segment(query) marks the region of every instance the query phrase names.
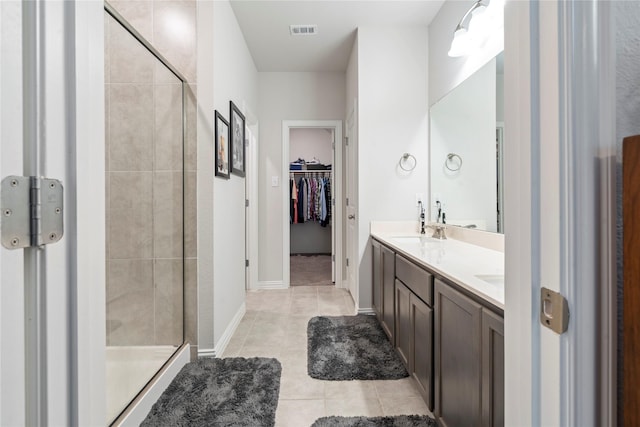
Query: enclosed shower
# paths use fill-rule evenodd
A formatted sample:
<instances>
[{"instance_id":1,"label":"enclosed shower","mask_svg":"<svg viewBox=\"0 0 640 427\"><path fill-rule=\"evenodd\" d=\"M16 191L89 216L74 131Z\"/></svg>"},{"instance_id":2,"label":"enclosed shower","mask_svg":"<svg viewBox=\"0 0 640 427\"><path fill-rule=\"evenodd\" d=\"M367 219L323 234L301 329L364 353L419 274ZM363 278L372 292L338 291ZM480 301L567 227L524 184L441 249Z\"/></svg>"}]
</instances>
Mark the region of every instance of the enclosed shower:
<instances>
[{"instance_id":1,"label":"enclosed shower","mask_svg":"<svg viewBox=\"0 0 640 427\"><path fill-rule=\"evenodd\" d=\"M107 227L106 232L106 292L107 424L114 421L184 342L184 137L185 133L184 78L168 63L115 12L107 6L105 10L106 188Z\"/></svg>"}]
</instances>

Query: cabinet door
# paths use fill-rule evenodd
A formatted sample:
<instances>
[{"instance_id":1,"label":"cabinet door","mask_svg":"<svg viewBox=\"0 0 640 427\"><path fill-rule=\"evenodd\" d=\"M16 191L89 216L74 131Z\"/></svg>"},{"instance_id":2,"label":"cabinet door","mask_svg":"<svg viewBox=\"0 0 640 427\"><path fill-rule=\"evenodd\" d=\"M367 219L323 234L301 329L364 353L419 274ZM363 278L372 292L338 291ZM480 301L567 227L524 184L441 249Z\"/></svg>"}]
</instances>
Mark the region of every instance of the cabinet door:
<instances>
[{"instance_id":1,"label":"cabinet door","mask_svg":"<svg viewBox=\"0 0 640 427\"><path fill-rule=\"evenodd\" d=\"M383 308L382 301L382 269L381 246L377 241L373 240L372 245L373 262L372 273L373 290L372 295L373 299L372 304L375 313L379 321L382 321Z\"/></svg>"},{"instance_id":2,"label":"cabinet door","mask_svg":"<svg viewBox=\"0 0 640 427\"><path fill-rule=\"evenodd\" d=\"M395 324L394 320L395 312L395 305L394 301L395 289L395 253L386 247L381 245L382 267L383 291L383 302L382 306L383 310L383 317L382 326L389 338L392 344L395 344L394 337Z\"/></svg>"},{"instance_id":3,"label":"cabinet door","mask_svg":"<svg viewBox=\"0 0 640 427\"><path fill-rule=\"evenodd\" d=\"M485 309L482 314L482 427L500 427L504 426L504 322L503 318Z\"/></svg>"},{"instance_id":4,"label":"cabinet door","mask_svg":"<svg viewBox=\"0 0 640 427\"><path fill-rule=\"evenodd\" d=\"M410 303L411 307L412 339L412 348L411 352L412 366L411 373L417 383L420 392L427 405L432 412L433 408L433 354L432 350L433 326L433 309L414 294L411 294Z\"/></svg>"},{"instance_id":5,"label":"cabinet door","mask_svg":"<svg viewBox=\"0 0 640 427\"><path fill-rule=\"evenodd\" d=\"M396 292L395 297L396 316L395 323L395 337L396 349L408 372L412 373L412 365L411 348L413 332L411 314L411 299L412 293L401 281L395 280L395 288Z\"/></svg>"},{"instance_id":6,"label":"cabinet door","mask_svg":"<svg viewBox=\"0 0 640 427\"><path fill-rule=\"evenodd\" d=\"M436 278L434 291L435 297L435 320L434 339L435 361L435 413L441 426L476 426L481 424L481 318L482 306Z\"/></svg>"}]
</instances>

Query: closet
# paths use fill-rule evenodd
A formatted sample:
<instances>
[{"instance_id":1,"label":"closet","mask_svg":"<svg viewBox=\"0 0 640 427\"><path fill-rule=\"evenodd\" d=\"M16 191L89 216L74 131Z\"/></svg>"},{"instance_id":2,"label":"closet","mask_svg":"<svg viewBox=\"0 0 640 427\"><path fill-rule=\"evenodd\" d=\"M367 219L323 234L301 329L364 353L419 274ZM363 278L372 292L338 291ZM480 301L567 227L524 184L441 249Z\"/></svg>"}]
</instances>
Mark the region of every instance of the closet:
<instances>
[{"instance_id":1,"label":"closet","mask_svg":"<svg viewBox=\"0 0 640 427\"><path fill-rule=\"evenodd\" d=\"M332 234L333 219L332 192L334 183L333 176L333 147L334 133L333 129L317 128L290 128L289 151L289 190L290 257L291 286L308 285L332 285L332 261L333 249Z\"/></svg>"}]
</instances>

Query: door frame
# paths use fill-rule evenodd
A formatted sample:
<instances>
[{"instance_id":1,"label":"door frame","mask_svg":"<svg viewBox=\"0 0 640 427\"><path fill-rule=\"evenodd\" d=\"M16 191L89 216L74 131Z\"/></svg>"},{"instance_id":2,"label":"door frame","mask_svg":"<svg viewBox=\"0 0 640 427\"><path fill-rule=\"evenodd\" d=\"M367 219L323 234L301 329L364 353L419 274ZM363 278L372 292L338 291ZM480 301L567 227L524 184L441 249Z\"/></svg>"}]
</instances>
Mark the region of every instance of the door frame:
<instances>
[{"instance_id":1,"label":"door frame","mask_svg":"<svg viewBox=\"0 0 640 427\"><path fill-rule=\"evenodd\" d=\"M506 2L505 10L505 70L505 103L505 141L518 141L517 145L505 143L505 205L509 216L505 224L505 361L505 425L615 425L615 346L609 334L615 335L615 224L615 167L610 166L615 158L615 119L614 115L615 75L612 71L615 34L611 25L608 2L556 2ZM571 316L568 331L560 336L539 324L540 290L542 286L562 293L568 301ZM585 28L590 28L591 36L585 40L581 35Z\"/></svg>"},{"instance_id":2,"label":"door frame","mask_svg":"<svg viewBox=\"0 0 640 427\"><path fill-rule=\"evenodd\" d=\"M258 220L258 185L257 178L259 127L258 121L252 120L253 115L248 112L247 137L246 155L247 163L245 181L245 197L249 201L249 205L246 209L245 226L245 252L249 265L246 269L246 290L258 289L258 248L259 243Z\"/></svg>"},{"instance_id":3,"label":"door frame","mask_svg":"<svg viewBox=\"0 0 640 427\"><path fill-rule=\"evenodd\" d=\"M59 242L44 247L10 251L0 247L0 257L3 267L0 291L2 298L0 367L0 425L103 425L105 420L105 261L104 54L104 3L100 1L35 2L2 3L0 14L1 42L12 44L9 50L2 50L2 62L9 60L23 67L2 67L2 178L10 174L47 176L61 180L64 187L64 235ZM4 95L8 93L23 95L21 102L14 103ZM37 307L36 317L25 317L25 307ZM6 300L8 296L20 297L21 292L24 300ZM4 304L10 304L13 308L5 313ZM16 332L7 333L9 326Z\"/></svg>"},{"instance_id":4,"label":"door frame","mask_svg":"<svg viewBox=\"0 0 640 427\"><path fill-rule=\"evenodd\" d=\"M322 128L334 130L334 139L333 156L334 163L332 167L333 180L332 195L334 202L332 209L332 246L334 258L333 266L336 287L341 289L344 285L341 279L343 253L342 244L342 229L344 220L342 216L342 170L343 120L282 120L282 171L281 180L283 204L282 217L283 223L283 242L282 246L283 284L284 288L290 288L290 226L288 213L290 209L290 190L288 185L289 179L289 168L290 130L297 128Z\"/></svg>"}]
</instances>

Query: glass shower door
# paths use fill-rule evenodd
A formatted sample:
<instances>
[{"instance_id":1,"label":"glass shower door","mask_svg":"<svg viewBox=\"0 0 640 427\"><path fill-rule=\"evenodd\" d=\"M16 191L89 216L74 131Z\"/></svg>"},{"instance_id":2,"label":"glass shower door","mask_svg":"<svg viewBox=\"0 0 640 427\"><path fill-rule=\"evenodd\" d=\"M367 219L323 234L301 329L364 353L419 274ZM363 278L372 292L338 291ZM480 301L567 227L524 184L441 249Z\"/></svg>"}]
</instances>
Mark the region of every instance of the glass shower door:
<instances>
[{"instance_id":1,"label":"glass shower door","mask_svg":"<svg viewBox=\"0 0 640 427\"><path fill-rule=\"evenodd\" d=\"M105 12L106 181L107 237L106 253L107 275L106 303L107 367L107 422L112 423L184 342L183 325L184 264L183 259L183 175L183 82L137 38L109 13Z\"/></svg>"}]
</instances>

